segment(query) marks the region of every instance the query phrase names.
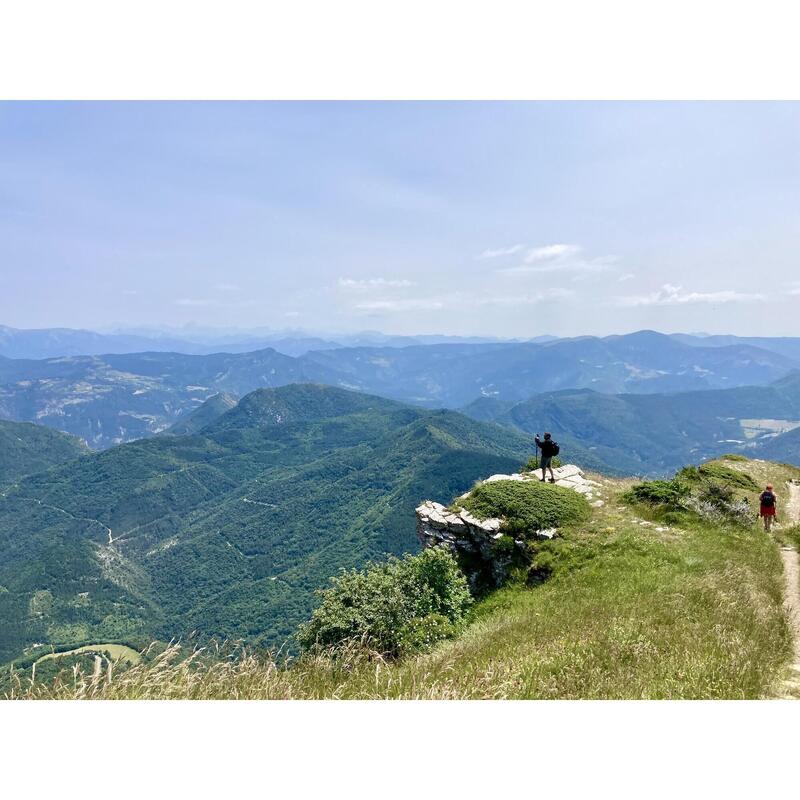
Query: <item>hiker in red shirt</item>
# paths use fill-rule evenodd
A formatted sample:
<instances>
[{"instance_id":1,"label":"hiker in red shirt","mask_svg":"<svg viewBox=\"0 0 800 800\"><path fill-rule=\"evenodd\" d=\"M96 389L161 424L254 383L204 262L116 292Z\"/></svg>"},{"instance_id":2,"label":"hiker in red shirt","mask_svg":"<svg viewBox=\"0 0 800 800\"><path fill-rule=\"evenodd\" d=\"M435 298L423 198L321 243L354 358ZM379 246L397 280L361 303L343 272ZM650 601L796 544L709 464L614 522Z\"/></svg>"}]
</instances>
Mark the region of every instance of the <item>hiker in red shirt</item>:
<instances>
[{"instance_id":1,"label":"hiker in red shirt","mask_svg":"<svg viewBox=\"0 0 800 800\"><path fill-rule=\"evenodd\" d=\"M760 516L763 517L765 530L769 533L773 519L776 515L777 497L774 493L772 484L767 484L765 491L760 494Z\"/></svg>"}]
</instances>

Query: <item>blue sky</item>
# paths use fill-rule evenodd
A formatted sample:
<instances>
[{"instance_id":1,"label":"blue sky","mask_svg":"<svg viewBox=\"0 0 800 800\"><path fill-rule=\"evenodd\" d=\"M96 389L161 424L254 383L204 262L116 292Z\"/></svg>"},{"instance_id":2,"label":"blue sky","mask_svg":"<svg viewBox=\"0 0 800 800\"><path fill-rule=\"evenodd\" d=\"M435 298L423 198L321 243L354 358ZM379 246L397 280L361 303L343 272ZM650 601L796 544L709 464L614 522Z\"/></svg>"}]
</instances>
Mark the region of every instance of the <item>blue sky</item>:
<instances>
[{"instance_id":1,"label":"blue sky","mask_svg":"<svg viewBox=\"0 0 800 800\"><path fill-rule=\"evenodd\" d=\"M800 335L798 247L800 224L800 105L793 103L118 103L0 103L0 324L24 327L230 326L513 336L604 334L640 329Z\"/></svg>"}]
</instances>

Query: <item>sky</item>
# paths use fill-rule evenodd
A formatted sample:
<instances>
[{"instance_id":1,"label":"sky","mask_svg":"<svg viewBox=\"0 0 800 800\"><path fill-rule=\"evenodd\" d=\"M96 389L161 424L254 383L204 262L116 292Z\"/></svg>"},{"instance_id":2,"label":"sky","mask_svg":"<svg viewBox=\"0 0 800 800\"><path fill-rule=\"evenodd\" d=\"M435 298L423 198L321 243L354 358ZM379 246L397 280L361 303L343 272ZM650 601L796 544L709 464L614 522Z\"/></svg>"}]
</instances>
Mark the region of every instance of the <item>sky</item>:
<instances>
[{"instance_id":1,"label":"sky","mask_svg":"<svg viewBox=\"0 0 800 800\"><path fill-rule=\"evenodd\" d=\"M643 329L752 335L800 335L800 103L423 102L23 103L0 102L0 324L16 327L78 327L102 330L187 326L289 329L323 332L435 333L509 337L603 335Z\"/></svg>"}]
</instances>

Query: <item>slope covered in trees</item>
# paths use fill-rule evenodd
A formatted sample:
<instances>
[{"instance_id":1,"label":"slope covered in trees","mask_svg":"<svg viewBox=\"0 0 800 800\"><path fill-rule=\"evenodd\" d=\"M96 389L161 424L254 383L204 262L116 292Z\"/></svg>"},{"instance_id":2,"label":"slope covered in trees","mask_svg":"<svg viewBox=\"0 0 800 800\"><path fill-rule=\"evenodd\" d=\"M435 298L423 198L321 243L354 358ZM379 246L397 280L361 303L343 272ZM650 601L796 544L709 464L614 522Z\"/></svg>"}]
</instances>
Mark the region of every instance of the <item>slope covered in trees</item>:
<instances>
[{"instance_id":1,"label":"slope covered in trees","mask_svg":"<svg viewBox=\"0 0 800 800\"><path fill-rule=\"evenodd\" d=\"M282 643L311 612L314 590L338 571L387 554L416 550L414 507L428 495L457 495L485 474L516 469L530 453L530 439L515 431L475 422L455 412L422 410L364 394L314 385L294 385L251 393L196 435L158 437L126 444L25 479L0 498L0 662L17 657L34 642L63 647L102 642L145 643L152 638L168 640L191 631L273 645Z\"/></svg>"},{"instance_id":2,"label":"slope covered in trees","mask_svg":"<svg viewBox=\"0 0 800 800\"><path fill-rule=\"evenodd\" d=\"M48 428L28 423L19 423L0 420L0 487L17 479L22 476L41 471L53 466L76 458L88 452L86 446L78 439Z\"/></svg>"}]
</instances>

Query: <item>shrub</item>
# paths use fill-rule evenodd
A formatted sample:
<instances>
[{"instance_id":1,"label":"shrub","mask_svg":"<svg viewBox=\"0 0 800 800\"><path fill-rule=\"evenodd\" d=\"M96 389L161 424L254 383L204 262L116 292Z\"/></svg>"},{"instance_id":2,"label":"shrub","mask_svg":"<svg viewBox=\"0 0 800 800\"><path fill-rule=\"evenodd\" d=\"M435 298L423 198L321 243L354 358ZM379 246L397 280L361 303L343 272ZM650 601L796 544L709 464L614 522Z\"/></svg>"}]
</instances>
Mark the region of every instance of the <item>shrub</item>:
<instances>
[{"instance_id":1,"label":"shrub","mask_svg":"<svg viewBox=\"0 0 800 800\"><path fill-rule=\"evenodd\" d=\"M462 503L463 507L479 519L500 518L504 520L502 531L511 534L525 534L582 520L589 516L590 508L584 496L570 489L536 481L519 481L505 480L481 484Z\"/></svg>"},{"instance_id":2,"label":"shrub","mask_svg":"<svg viewBox=\"0 0 800 800\"><path fill-rule=\"evenodd\" d=\"M699 492L698 496L701 501L707 502L721 509L726 507L734 500L734 495L733 490L726 486L722 486L714 483L709 483Z\"/></svg>"},{"instance_id":3,"label":"shrub","mask_svg":"<svg viewBox=\"0 0 800 800\"><path fill-rule=\"evenodd\" d=\"M729 502L709 500L701 497L691 497L687 504L690 509L703 518L715 523L726 522L744 526L750 526L756 521L757 517L746 498Z\"/></svg>"},{"instance_id":4,"label":"shrub","mask_svg":"<svg viewBox=\"0 0 800 800\"><path fill-rule=\"evenodd\" d=\"M706 463L698 466L698 473L703 478L718 483L726 484L746 490L757 491L758 486L749 474L717 463Z\"/></svg>"},{"instance_id":5,"label":"shrub","mask_svg":"<svg viewBox=\"0 0 800 800\"><path fill-rule=\"evenodd\" d=\"M698 468L693 465L682 468L676 475L675 478L680 481L684 482L695 483L700 481L701 477Z\"/></svg>"},{"instance_id":6,"label":"shrub","mask_svg":"<svg viewBox=\"0 0 800 800\"><path fill-rule=\"evenodd\" d=\"M748 458L743 455L735 453L729 453L727 454L723 454L719 459L723 460L738 462L747 462Z\"/></svg>"},{"instance_id":7,"label":"shrub","mask_svg":"<svg viewBox=\"0 0 800 800\"><path fill-rule=\"evenodd\" d=\"M305 649L323 648L335 650L358 640L371 649L392 657L424 648L456 632L472 602L466 579L451 553L446 548L430 548L417 555L391 559L381 564L372 564L363 570L346 571L331 581L332 587L319 591L322 601L307 623L301 625L297 635L300 645Z\"/></svg>"},{"instance_id":8,"label":"shrub","mask_svg":"<svg viewBox=\"0 0 800 800\"><path fill-rule=\"evenodd\" d=\"M625 499L630 502L641 502L653 505L659 505L674 509L680 509L685 506L685 502L690 492L689 487L679 480L673 479L671 480L659 480L647 481L634 485L625 495Z\"/></svg>"}]
</instances>

